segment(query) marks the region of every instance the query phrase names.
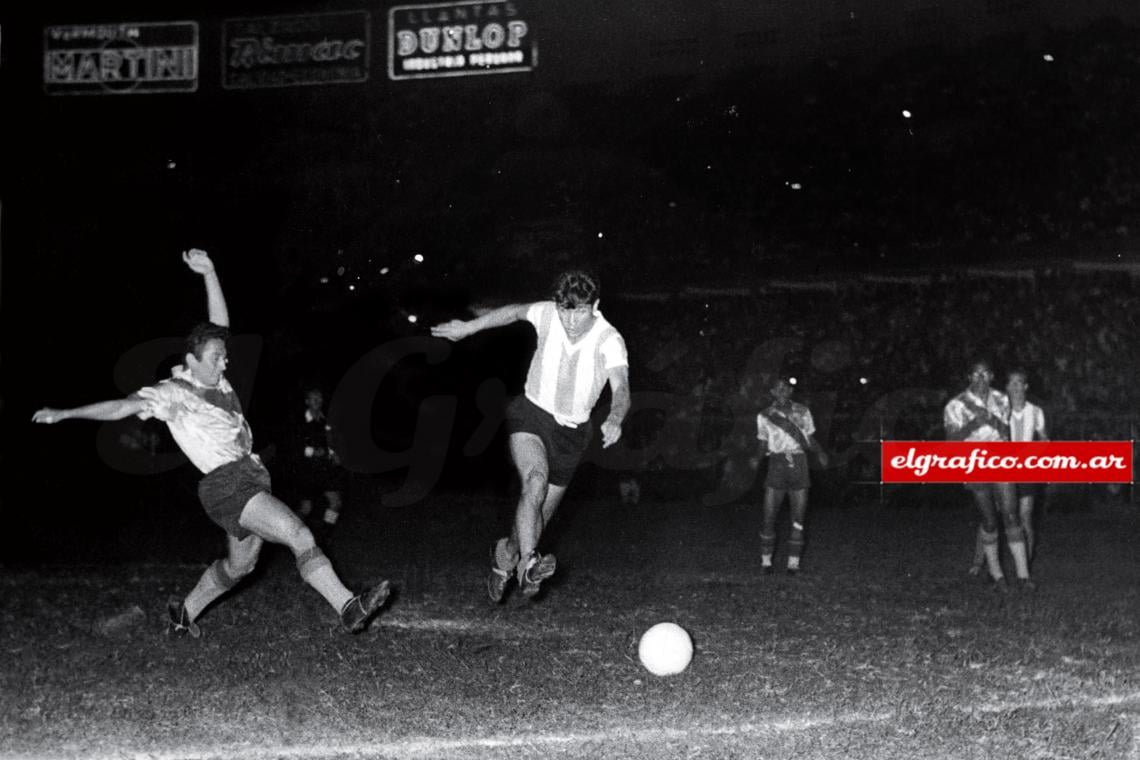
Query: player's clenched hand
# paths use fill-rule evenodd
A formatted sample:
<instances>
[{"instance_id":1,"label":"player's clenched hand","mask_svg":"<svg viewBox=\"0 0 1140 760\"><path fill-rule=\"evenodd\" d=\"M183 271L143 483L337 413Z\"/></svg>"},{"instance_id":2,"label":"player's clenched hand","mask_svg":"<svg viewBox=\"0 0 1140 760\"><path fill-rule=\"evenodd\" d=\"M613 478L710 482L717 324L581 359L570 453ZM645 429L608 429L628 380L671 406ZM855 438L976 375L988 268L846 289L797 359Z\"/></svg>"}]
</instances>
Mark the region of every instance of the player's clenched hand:
<instances>
[{"instance_id":1,"label":"player's clenched hand","mask_svg":"<svg viewBox=\"0 0 1140 760\"><path fill-rule=\"evenodd\" d=\"M431 327L431 335L453 341L457 341L466 337L471 333L465 321L456 319Z\"/></svg>"},{"instance_id":2,"label":"player's clenched hand","mask_svg":"<svg viewBox=\"0 0 1140 760\"><path fill-rule=\"evenodd\" d=\"M66 418L61 409L44 408L35 412L32 418L33 422L44 424L53 424Z\"/></svg>"},{"instance_id":3,"label":"player's clenched hand","mask_svg":"<svg viewBox=\"0 0 1140 760\"><path fill-rule=\"evenodd\" d=\"M215 271L214 265L206 251L194 248L183 252L183 260L191 270L201 275L207 275Z\"/></svg>"},{"instance_id":4,"label":"player's clenched hand","mask_svg":"<svg viewBox=\"0 0 1140 760\"><path fill-rule=\"evenodd\" d=\"M617 442L620 438L622 433L622 429L620 424L606 420L600 427L602 438L602 442L603 448L607 448Z\"/></svg>"}]
</instances>

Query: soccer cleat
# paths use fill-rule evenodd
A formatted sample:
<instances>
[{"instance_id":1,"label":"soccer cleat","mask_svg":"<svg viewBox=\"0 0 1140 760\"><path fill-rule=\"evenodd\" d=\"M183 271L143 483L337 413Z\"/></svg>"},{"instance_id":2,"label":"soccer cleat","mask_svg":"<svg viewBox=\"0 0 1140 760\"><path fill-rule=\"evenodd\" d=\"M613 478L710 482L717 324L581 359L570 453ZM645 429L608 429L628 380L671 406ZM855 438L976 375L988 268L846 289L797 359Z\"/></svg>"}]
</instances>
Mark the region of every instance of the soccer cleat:
<instances>
[{"instance_id":1,"label":"soccer cleat","mask_svg":"<svg viewBox=\"0 0 1140 760\"><path fill-rule=\"evenodd\" d=\"M172 634L179 637L189 636L196 639L202 635L199 627L190 617L182 601L172 596L168 601L167 607L168 619L166 631L168 635Z\"/></svg>"},{"instance_id":2,"label":"soccer cleat","mask_svg":"<svg viewBox=\"0 0 1140 760\"><path fill-rule=\"evenodd\" d=\"M342 625L347 632L355 634L364 630L372 618L384 605L390 595L390 581L384 580L375 586L353 597L345 604L340 613Z\"/></svg>"},{"instance_id":3,"label":"soccer cleat","mask_svg":"<svg viewBox=\"0 0 1140 760\"><path fill-rule=\"evenodd\" d=\"M770 576L774 574L774 565L763 565L761 570L764 575Z\"/></svg>"},{"instance_id":4,"label":"soccer cleat","mask_svg":"<svg viewBox=\"0 0 1140 760\"><path fill-rule=\"evenodd\" d=\"M548 579L556 572L556 557L551 554L542 555L536 552L532 552L522 573L520 584L520 590L524 596L532 598L538 594L542 582Z\"/></svg>"},{"instance_id":5,"label":"soccer cleat","mask_svg":"<svg viewBox=\"0 0 1140 760\"><path fill-rule=\"evenodd\" d=\"M1006 595L1010 593L1010 587L1004 576L1003 577L993 578L991 577L992 586L995 591L1003 595Z\"/></svg>"},{"instance_id":6,"label":"soccer cleat","mask_svg":"<svg viewBox=\"0 0 1140 760\"><path fill-rule=\"evenodd\" d=\"M800 571L800 567L794 567L790 566L785 570L789 576L794 577L798 575Z\"/></svg>"},{"instance_id":7,"label":"soccer cleat","mask_svg":"<svg viewBox=\"0 0 1140 760\"><path fill-rule=\"evenodd\" d=\"M493 566L487 576L486 585L488 596L493 603L499 603L503 600L508 583L511 577L511 573Z\"/></svg>"},{"instance_id":8,"label":"soccer cleat","mask_svg":"<svg viewBox=\"0 0 1140 760\"><path fill-rule=\"evenodd\" d=\"M1034 581L1030 578L1019 578L1017 582L1019 590L1029 593L1036 591L1037 587Z\"/></svg>"}]
</instances>

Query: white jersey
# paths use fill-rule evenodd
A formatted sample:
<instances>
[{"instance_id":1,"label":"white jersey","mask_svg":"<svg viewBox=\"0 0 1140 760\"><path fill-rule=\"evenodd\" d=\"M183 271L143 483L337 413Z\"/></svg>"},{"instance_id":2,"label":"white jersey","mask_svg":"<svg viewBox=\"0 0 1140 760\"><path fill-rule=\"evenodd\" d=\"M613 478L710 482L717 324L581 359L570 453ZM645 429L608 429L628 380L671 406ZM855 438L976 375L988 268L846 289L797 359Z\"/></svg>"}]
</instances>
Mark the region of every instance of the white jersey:
<instances>
[{"instance_id":1,"label":"white jersey","mask_svg":"<svg viewBox=\"0 0 1140 760\"><path fill-rule=\"evenodd\" d=\"M949 400L944 410L944 425L948 430L959 431L981 414L980 410L984 409L1003 422L1008 422L1010 409L1008 397L1000 391L990 389L986 398L981 398L968 389ZM979 427L966 437L965 441L978 442L1004 441L1005 437L1001 431L991 425L986 424Z\"/></svg>"},{"instance_id":2,"label":"white jersey","mask_svg":"<svg viewBox=\"0 0 1140 760\"><path fill-rule=\"evenodd\" d=\"M138 415L140 419L156 418L166 423L175 441L193 464L203 473L208 473L220 466L250 455L252 447L252 435L236 395L224 376L215 388L209 388L198 383L189 370L180 365L173 369L172 377L155 385L140 389L135 395L147 403Z\"/></svg>"},{"instance_id":3,"label":"white jersey","mask_svg":"<svg viewBox=\"0 0 1140 760\"><path fill-rule=\"evenodd\" d=\"M797 438L776 423L782 417L788 421L802 432L806 439L815 433L815 428L812 415L808 407L791 401L789 407L782 412L773 405L757 416L757 438L766 442L769 453L778 454L806 453L802 444Z\"/></svg>"},{"instance_id":4,"label":"white jersey","mask_svg":"<svg viewBox=\"0 0 1140 760\"><path fill-rule=\"evenodd\" d=\"M571 427L587 422L606 382L608 370L628 365L628 354L622 335L599 313L590 330L575 342L571 341L557 315L557 308L553 300L531 304L527 309L526 318L537 330L537 345L529 367L525 385L525 395L531 402L552 415L559 424Z\"/></svg>"},{"instance_id":5,"label":"white jersey","mask_svg":"<svg viewBox=\"0 0 1140 760\"><path fill-rule=\"evenodd\" d=\"M1024 407L1019 411L1011 408L1009 420L1010 424L1010 441L1032 441L1036 438L1044 438L1046 434L1044 413L1042 408L1026 400Z\"/></svg>"}]
</instances>

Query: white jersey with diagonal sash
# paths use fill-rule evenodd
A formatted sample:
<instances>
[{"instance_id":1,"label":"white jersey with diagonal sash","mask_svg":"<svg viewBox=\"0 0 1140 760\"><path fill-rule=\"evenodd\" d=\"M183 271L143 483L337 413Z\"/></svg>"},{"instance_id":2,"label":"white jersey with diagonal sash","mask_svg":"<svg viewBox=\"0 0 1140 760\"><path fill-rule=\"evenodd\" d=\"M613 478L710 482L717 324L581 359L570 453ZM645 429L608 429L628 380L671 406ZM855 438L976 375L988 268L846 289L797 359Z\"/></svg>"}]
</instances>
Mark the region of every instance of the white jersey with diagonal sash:
<instances>
[{"instance_id":1,"label":"white jersey with diagonal sash","mask_svg":"<svg viewBox=\"0 0 1140 760\"><path fill-rule=\"evenodd\" d=\"M791 401L782 411L773 404L757 416L757 438L766 442L770 454L806 453L804 446L798 438L776 423L784 420L800 430L805 439L814 434L815 428L813 418L808 407Z\"/></svg>"},{"instance_id":2,"label":"white jersey with diagonal sash","mask_svg":"<svg viewBox=\"0 0 1140 760\"><path fill-rule=\"evenodd\" d=\"M622 335L598 312L591 329L575 342L571 341L558 317L556 305L552 300L530 304L525 317L537 330L537 345L529 367L525 385L525 395L531 402L552 415L559 424L572 427L587 422L607 380L607 372L617 367L628 366L627 350Z\"/></svg>"},{"instance_id":3,"label":"white jersey with diagonal sash","mask_svg":"<svg viewBox=\"0 0 1140 760\"><path fill-rule=\"evenodd\" d=\"M949 430L957 431L962 429L985 410L1003 422L1009 422L1010 406L1008 398L1004 393L993 389L989 390L985 399L967 389L950 400L944 410L944 426ZM964 439L973 442L988 442L1005 440L1005 435L1000 430L987 424L978 427Z\"/></svg>"},{"instance_id":4,"label":"white jersey with diagonal sash","mask_svg":"<svg viewBox=\"0 0 1140 760\"><path fill-rule=\"evenodd\" d=\"M137 415L140 419L156 418L166 423L175 441L191 462L202 472L207 474L219 467L250 455L252 447L252 434L235 392L224 376L215 388L211 388L198 383L188 369L178 365L172 372L172 377L155 385L140 389L135 395L146 402L144 410Z\"/></svg>"}]
</instances>

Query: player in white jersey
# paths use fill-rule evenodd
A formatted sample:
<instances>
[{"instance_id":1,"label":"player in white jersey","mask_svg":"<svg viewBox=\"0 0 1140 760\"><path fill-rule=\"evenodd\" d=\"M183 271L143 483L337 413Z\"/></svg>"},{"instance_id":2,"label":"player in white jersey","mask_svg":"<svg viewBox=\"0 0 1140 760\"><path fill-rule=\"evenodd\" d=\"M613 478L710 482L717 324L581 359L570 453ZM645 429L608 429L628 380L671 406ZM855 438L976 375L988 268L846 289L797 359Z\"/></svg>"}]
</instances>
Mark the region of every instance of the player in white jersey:
<instances>
[{"instance_id":1,"label":"player in white jersey","mask_svg":"<svg viewBox=\"0 0 1140 760\"><path fill-rule=\"evenodd\" d=\"M66 419L117 420L135 415L143 419L154 417L167 423L173 438L192 463L204 474L198 486L199 498L209 517L227 532L227 556L210 565L185 600L171 599L168 608L170 630L177 634L201 635L196 620L205 609L253 571L265 540L285 545L293 552L301 577L339 613L343 628L352 633L360 633L385 602L391 589L385 580L356 596L345 587L308 529L289 507L270 493L270 475L252 449L252 434L236 395L224 374L228 361L229 314L214 264L205 252L194 248L182 255L187 266L205 280L209 322L198 324L188 337L185 364L174 368L171 378L126 397L69 409L42 408L34 414L33 421L50 425Z\"/></svg>"},{"instance_id":2,"label":"player in white jersey","mask_svg":"<svg viewBox=\"0 0 1140 760\"><path fill-rule=\"evenodd\" d=\"M771 575L776 544L776 523L785 494L789 500L791 524L788 546L787 572L795 576L800 569L810 482L808 452L814 453L825 468L829 458L814 436L815 428L811 412L807 406L791 401L794 388L790 379L778 378L770 390L774 402L757 415L757 437L760 442L760 453L769 457L763 504L763 525L760 535L762 572Z\"/></svg>"},{"instance_id":3,"label":"player in white jersey","mask_svg":"<svg viewBox=\"0 0 1140 760\"><path fill-rule=\"evenodd\" d=\"M630 404L627 349L621 335L598 310L600 290L597 280L587 272L569 271L557 276L551 301L503 306L469 321L455 320L432 327L432 334L455 342L481 331L525 320L534 326L538 339L527 375L524 394L513 400L507 411L510 454L522 486L511 534L498 540L492 550L492 567L487 580L487 591L492 601L500 603L513 576L525 597L533 598L557 567L554 555L538 553L537 547L542 534L556 510L592 436L591 412L606 384L611 388L610 411L600 427L604 448L618 442Z\"/></svg>"},{"instance_id":4,"label":"player in white jersey","mask_svg":"<svg viewBox=\"0 0 1140 760\"><path fill-rule=\"evenodd\" d=\"M1026 395L1029 387L1027 371L1016 369L1009 372L1006 389L1010 402L1010 441L1049 441L1043 409L1028 400ZM1043 495L1043 485L1038 483L1016 483L1019 520L1025 535L1027 556L1031 563L1036 549L1036 533L1034 525L1034 511L1037 500ZM979 535L973 564L970 570L971 574L978 574L984 561L984 553Z\"/></svg>"},{"instance_id":5,"label":"player in white jersey","mask_svg":"<svg viewBox=\"0 0 1140 760\"><path fill-rule=\"evenodd\" d=\"M948 440L988 442L1009 440L1009 400L1005 394L990 388L994 373L988 361L977 361L970 364L968 388L951 399L944 408L944 425ZM1012 483L966 483L965 487L971 492L982 517L978 532L991 578L999 589L1007 590L998 550L999 513L1004 523L1007 545L1013 558L1019 583L1025 590L1032 590L1035 586L1030 578L1025 541L1015 504L1015 489Z\"/></svg>"}]
</instances>

